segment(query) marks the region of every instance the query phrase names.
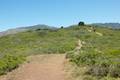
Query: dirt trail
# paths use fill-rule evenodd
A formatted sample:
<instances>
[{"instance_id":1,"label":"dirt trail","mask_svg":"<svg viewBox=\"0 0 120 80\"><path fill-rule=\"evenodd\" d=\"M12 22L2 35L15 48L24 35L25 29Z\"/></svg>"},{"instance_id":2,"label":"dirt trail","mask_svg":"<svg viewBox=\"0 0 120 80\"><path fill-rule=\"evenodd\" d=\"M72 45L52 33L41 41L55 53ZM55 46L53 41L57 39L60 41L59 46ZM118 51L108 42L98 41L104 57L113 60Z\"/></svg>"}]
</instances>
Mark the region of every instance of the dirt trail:
<instances>
[{"instance_id":1,"label":"dirt trail","mask_svg":"<svg viewBox=\"0 0 120 80\"><path fill-rule=\"evenodd\" d=\"M75 49L76 50L80 50L81 49L83 45L82 46L82 41L79 39L77 43L77 45Z\"/></svg>"},{"instance_id":2,"label":"dirt trail","mask_svg":"<svg viewBox=\"0 0 120 80\"><path fill-rule=\"evenodd\" d=\"M102 36L103 36L103 34L99 32L96 32L97 35Z\"/></svg>"},{"instance_id":3,"label":"dirt trail","mask_svg":"<svg viewBox=\"0 0 120 80\"><path fill-rule=\"evenodd\" d=\"M99 32L95 31L96 34L100 36L103 36L103 34ZM87 28L88 32L92 32L94 30L92 29L88 29Z\"/></svg>"},{"instance_id":4,"label":"dirt trail","mask_svg":"<svg viewBox=\"0 0 120 80\"><path fill-rule=\"evenodd\" d=\"M25 63L25 64L21 66L17 69L12 72L8 73L8 75L4 76L1 78L0 79L1 80L66 80L65 77L66 72L65 72L64 68L65 66L64 62L65 64L65 54L49 54L44 55L40 55L32 56L28 58L29 62L30 63Z\"/></svg>"}]
</instances>

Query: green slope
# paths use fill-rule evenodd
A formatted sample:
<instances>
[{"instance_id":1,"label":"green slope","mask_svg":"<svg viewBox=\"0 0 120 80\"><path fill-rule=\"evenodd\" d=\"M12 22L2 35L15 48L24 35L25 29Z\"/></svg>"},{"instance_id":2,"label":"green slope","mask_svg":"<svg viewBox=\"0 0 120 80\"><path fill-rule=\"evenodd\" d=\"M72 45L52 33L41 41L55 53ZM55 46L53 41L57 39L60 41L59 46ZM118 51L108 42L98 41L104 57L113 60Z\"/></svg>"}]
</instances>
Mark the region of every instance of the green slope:
<instances>
[{"instance_id":1,"label":"green slope","mask_svg":"<svg viewBox=\"0 0 120 80\"><path fill-rule=\"evenodd\" d=\"M13 34L1 37L0 40L0 54L1 60L7 55L9 54L13 56L13 55L16 56L20 55L25 56L30 55L43 54L60 53L66 53L66 52L74 50L74 49L76 46L77 42L79 39L85 42L86 43L83 47L82 49L85 53L83 54L91 55L95 55L91 53L99 54L102 53L107 54L112 53L116 54L117 58L120 56L120 30L115 30L107 28L97 27L96 26L96 31L102 34L104 36L101 36L97 34L93 31L91 32L87 31L91 29L91 27L89 26L79 26L75 25L67 28L61 29L57 29L53 30L49 29L34 29L19 33L15 34ZM80 56L79 58L75 57L70 57L73 61L74 62L77 64L78 64L82 63L78 60L80 60ZM2 63L2 61L0 65L4 65ZM77 62L74 61L75 59ZM100 53L98 52L99 50L100 52ZM91 54L86 54L89 53ZM19 64L19 59L18 62ZM92 63L87 63L90 64ZM73 52L72 54L74 54ZM93 57L92 59L94 59ZM2 71L2 68L1 69Z\"/></svg>"},{"instance_id":2,"label":"green slope","mask_svg":"<svg viewBox=\"0 0 120 80\"><path fill-rule=\"evenodd\" d=\"M40 24L36 25L24 27L21 27L13 29L9 29L6 31L0 32L0 37L3 36L5 36L11 34L15 34L20 32L24 32L28 30L32 30L41 29L49 29L54 30L58 28L56 28L51 26Z\"/></svg>"}]
</instances>

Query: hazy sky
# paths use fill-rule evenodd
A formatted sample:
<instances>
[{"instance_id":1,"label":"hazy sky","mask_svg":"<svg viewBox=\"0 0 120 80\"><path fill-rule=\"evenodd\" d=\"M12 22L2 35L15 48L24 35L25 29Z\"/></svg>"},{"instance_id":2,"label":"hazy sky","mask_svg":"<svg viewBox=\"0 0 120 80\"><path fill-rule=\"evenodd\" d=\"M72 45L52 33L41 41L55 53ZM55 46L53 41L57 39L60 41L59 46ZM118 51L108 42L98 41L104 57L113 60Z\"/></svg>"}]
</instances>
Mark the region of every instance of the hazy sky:
<instances>
[{"instance_id":1,"label":"hazy sky","mask_svg":"<svg viewBox=\"0 0 120 80\"><path fill-rule=\"evenodd\" d=\"M69 25L78 23L79 21L83 21L87 23L105 22L120 22L120 0L0 0L0 31L6 30L6 29L18 27L31 25L40 24L46 24L52 26L58 26L56 27L63 26L67 26Z\"/></svg>"}]
</instances>

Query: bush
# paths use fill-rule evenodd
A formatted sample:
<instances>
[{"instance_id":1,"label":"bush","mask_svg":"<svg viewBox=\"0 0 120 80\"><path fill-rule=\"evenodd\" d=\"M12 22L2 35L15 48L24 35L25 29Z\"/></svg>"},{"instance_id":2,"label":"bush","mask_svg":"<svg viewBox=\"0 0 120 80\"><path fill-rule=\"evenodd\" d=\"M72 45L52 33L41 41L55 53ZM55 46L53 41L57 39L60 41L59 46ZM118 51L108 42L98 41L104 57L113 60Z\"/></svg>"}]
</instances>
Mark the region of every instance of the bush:
<instances>
[{"instance_id":1,"label":"bush","mask_svg":"<svg viewBox=\"0 0 120 80\"><path fill-rule=\"evenodd\" d=\"M61 30L62 29L65 27L61 26Z\"/></svg>"},{"instance_id":2,"label":"bush","mask_svg":"<svg viewBox=\"0 0 120 80\"><path fill-rule=\"evenodd\" d=\"M74 52L73 54L69 54L67 55L72 55L70 59L71 59L71 61L76 63L78 65L83 64L90 65L94 65L96 61L97 57L98 59L99 54L98 54L93 51L89 52L85 51L82 51L78 54L80 55L74 55Z\"/></svg>"},{"instance_id":3,"label":"bush","mask_svg":"<svg viewBox=\"0 0 120 80\"><path fill-rule=\"evenodd\" d=\"M80 65L85 65L90 67L86 73L87 74L94 76L100 77L104 77L109 75L111 77L120 77L120 61L119 54L114 52L118 52L118 51L115 50L115 51L113 49L111 53L98 53L92 50L88 50L90 51L83 51L78 54L79 55L74 55L74 51L73 53L69 53L67 56L71 59L70 60L79 66Z\"/></svg>"},{"instance_id":4,"label":"bush","mask_svg":"<svg viewBox=\"0 0 120 80\"><path fill-rule=\"evenodd\" d=\"M79 21L78 26L84 26L85 25L84 22L80 22Z\"/></svg>"},{"instance_id":5,"label":"bush","mask_svg":"<svg viewBox=\"0 0 120 80\"><path fill-rule=\"evenodd\" d=\"M20 55L18 56L14 56L12 55L8 54L6 55L2 58L0 60L0 75L4 74L11 71L12 70L18 67L20 63L21 64L24 60L25 62L25 57Z\"/></svg>"},{"instance_id":6,"label":"bush","mask_svg":"<svg viewBox=\"0 0 120 80\"><path fill-rule=\"evenodd\" d=\"M93 66L88 70L87 74L91 74L90 75L102 77L107 76L108 72L108 68L104 66L104 67L100 65L95 65L97 66Z\"/></svg>"},{"instance_id":7,"label":"bush","mask_svg":"<svg viewBox=\"0 0 120 80\"><path fill-rule=\"evenodd\" d=\"M116 65L114 65L110 66L109 71L110 76L113 77L120 77L120 64Z\"/></svg>"}]
</instances>

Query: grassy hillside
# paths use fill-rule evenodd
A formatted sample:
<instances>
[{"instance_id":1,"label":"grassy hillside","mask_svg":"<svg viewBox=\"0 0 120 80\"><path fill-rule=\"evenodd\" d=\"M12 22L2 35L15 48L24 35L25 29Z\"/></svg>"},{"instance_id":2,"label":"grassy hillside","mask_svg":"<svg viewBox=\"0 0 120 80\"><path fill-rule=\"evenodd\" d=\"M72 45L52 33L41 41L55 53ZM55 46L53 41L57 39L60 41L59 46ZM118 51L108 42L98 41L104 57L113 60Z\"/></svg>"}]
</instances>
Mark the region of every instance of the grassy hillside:
<instances>
[{"instance_id":1,"label":"grassy hillside","mask_svg":"<svg viewBox=\"0 0 120 80\"><path fill-rule=\"evenodd\" d=\"M16 34L20 32L24 32L28 30L32 30L41 29L49 29L54 30L58 28L56 28L51 26L40 24L36 25L24 27L21 27L13 29L9 29L6 31L0 32L0 37L3 36L9 35L12 34Z\"/></svg>"},{"instance_id":2,"label":"grassy hillside","mask_svg":"<svg viewBox=\"0 0 120 80\"><path fill-rule=\"evenodd\" d=\"M0 50L1 56L3 53L3 55L8 53L13 54L19 53L22 54L28 54L26 55L32 54L53 53L65 53L65 52L73 49L74 47L74 41L76 41L76 38L69 34L72 32L70 30L66 32L66 30L62 29L60 30L31 30L24 32L12 35L5 36L1 38L0 39Z\"/></svg>"},{"instance_id":3,"label":"grassy hillside","mask_svg":"<svg viewBox=\"0 0 120 80\"><path fill-rule=\"evenodd\" d=\"M119 30L107 29L109 28L96 27L96 31L102 34L104 36L101 36L97 34L93 31L91 32L87 31L91 29L91 27L89 26L79 26L75 25L67 28L54 30L48 29L41 29L29 30L25 32L15 34L4 36L0 38L0 54L1 60L0 65L2 65L6 63L2 63L3 59L7 59L8 61L6 62L12 62L6 58L4 57L7 55L11 55L16 57L21 56L25 56L38 54L42 54L61 53L65 53L74 50L74 49L76 46L77 42L79 39L85 42L85 43L82 48L82 52L80 52L78 56L74 55L74 52L70 53L68 53L70 60L79 66L80 65L82 65L89 66L92 71L93 68L91 67L99 66L95 63L101 64L105 62L105 65L110 62L107 60L109 59L113 62L119 61L114 65L119 64L120 52L120 32ZM117 76L118 78L120 75L120 71L117 70L118 71ZM2 70L5 68L1 66L0 70ZM18 58L18 62L17 63L21 63ZM20 57L20 59L24 60L23 57L22 58ZM99 58L98 62L95 61ZM96 73L95 75L91 74L90 75L96 76ZM108 75L109 74L102 76L103 77ZM13 62L14 62L15 59L13 59ZM16 63L11 63L11 64L15 64ZM95 66L91 66L91 64L93 65ZM5 69L10 66L5 67L6 67ZM108 66L110 66L109 64ZM117 68L119 68L118 66ZM90 80L89 78L88 80ZM93 80L92 78L91 80ZM11 68L10 69L11 71ZM2 73L1 71L0 72ZM99 72L98 73L99 75Z\"/></svg>"},{"instance_id":4,"label":"grassy hillside","mask_svg":"<svg viewBox=\"0 0 120 80\"><path fill-rule=\"evenodd\" d=\"M68 56L72 62L79 66L78 70L75 72L78 77L80 77L77 79L81 79L81 75L83 80L118 80L120 79L116 79L120 77L120 45L119 47L120 41L120 31L118 30L112 30L112 29L96 27L96 31L88 32L83 33L85 34L79 34L79 37L77 37L86 43L87 44L83 44L83 46L79 52L78 51L76 55L76 51L69 52L68 55ZM89 30L92 29L88 27L84 27L84 30L89 29ZM102 35L102 36L97 34L97 33L101 33ZM81 71L83 70L84 70L82 74ZM82 70L79 70L80 69ZM79 71L81 72L78 72Z\"/></svg>"}]
</instances>

